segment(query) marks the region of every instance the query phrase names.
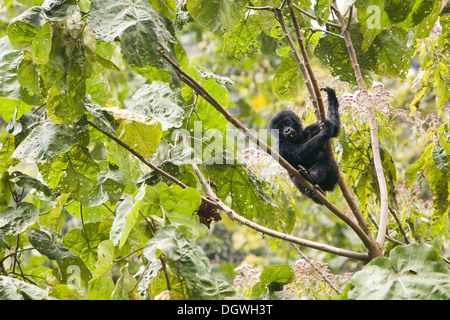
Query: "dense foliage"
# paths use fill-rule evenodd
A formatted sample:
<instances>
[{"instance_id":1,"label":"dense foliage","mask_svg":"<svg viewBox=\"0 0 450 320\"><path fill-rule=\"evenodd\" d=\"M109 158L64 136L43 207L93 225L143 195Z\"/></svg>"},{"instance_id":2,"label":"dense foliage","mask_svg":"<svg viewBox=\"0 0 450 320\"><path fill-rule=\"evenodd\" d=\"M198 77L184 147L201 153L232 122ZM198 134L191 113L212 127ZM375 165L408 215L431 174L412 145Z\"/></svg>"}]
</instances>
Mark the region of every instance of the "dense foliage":
<instances>
[{"instance_id":1,"label":"dense foliage","mask_svg":"<svg viewBox=\"0 0 450 320\"><path fill-rule=\"evenodd\" d=\"M450 4L440 0L350 0L346 1L276 0L5 0L0 11L0 299L298 299L450 299L449 245L450 155L449 85L450 81ZM332 142L334 154L356 204L352 207L342 186L326 196L337 209L332 212L301 195L290 182L286 169L257 146L249 131L272 146L270 134L265 130L272 114L290 106L308 124L318 120L309 84L334 87L339 97L342 128L340 136ZM377 234L383 199L376 170L378 151L387 187L389 212L386 239L374 254L373 239ZM339 209L352 222L359 209L370 230L364 237L352 231L365 229L332 214ZM307 80L295 48L299 48L304 62L315 72ZM356 52L357 66L348 50L350 46ZM373 143L374 131L379 140L378 150ZM375 111L376 119L372 119L367 106Z\"/></svg>"}]
</instances>

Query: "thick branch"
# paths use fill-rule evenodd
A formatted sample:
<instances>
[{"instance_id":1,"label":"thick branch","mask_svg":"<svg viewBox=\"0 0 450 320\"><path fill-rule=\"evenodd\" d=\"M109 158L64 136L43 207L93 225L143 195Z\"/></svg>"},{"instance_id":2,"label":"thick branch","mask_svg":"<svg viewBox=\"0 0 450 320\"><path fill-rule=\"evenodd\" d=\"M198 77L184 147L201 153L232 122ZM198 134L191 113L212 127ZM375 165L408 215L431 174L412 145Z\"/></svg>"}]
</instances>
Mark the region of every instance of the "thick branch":
<instances>
[{"instance_id":1,"label":"thick branch","mask_svg":"<svg viewBox=\"0 0 450 320\"><path fill-rule=\"evenodd\" d=\"M377 124L377 118L375 110L370 104L370 101L367 87L363 79L361 71L351 39L349 30L343 16L338 9L335 2L332 7L341 25L341 31L344 37L344 38L357 82L363 97L365 107L369 121L371 136L371 142L373 154L373 158L380 190L380 197L381 205L379 227L378 233L376 241L380 248L383 246L386 233L386 229L388 218L388 195L386 182L381 161L379 146Z\"/></svg>"}]
</instances>

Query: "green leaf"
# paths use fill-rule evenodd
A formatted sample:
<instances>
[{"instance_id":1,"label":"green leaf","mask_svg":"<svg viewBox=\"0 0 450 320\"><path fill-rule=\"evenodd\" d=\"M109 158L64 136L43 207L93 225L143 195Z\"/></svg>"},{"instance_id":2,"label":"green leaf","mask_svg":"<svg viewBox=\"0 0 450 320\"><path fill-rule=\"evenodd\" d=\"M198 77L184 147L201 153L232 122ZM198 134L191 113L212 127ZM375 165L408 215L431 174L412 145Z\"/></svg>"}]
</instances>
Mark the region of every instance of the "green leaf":
<instances>
[{"instance_id":1,"label":"green leaf","mask_svg":"<svg viewBox=\"0 0 450 320\"><path fill-rule=\"evenodd\" d=\"M9 277L4 276L0 276L0 300L44 300L48 299L48 292L45 290L34 285Z\"/></svg>"},{"instance_id":2,"label":"green leaf","mask_svg":"<svg viewBox=\"0 0 450 320\"><path fill-rule=\"evenodd\" d=\"M125 187L126 182L126 178L124 173L120 171L116 170L104 170L98 173L97 182L86 201L83 201L84 205L89 207L93 207L98 206L108 201L115 202L120 200L122 194Z\"/></svg>"},{"instance_id":3,"label":"green leaf","mask_svg":"<svg viewBox=\"0 0 450 320\"><path fill-rule=\"evenodd\" d=\"M413 184L416 179L419 172L424 172L427 167L433 162L432 155L434 145L433 144L429 144L426 148L424 152L416 162L410 166L410 167L405 173L405 177L408 181L407 180L406 186L409 187Z\"/></svg>"},{"instance_id":4,"label":"green leaf","mask_svg":"<svg viewBox=\"0 0 450 320\"><path fill-rule=\"evenodd\" d=\"M408 46L408 32L397 27L394 26L390 28L383 30L372 43L373 50L375 50L377 58L377 64L375 71L378 75L383 76L405 78L411 67L410 60L415 52L414 48Z\"/></svg>"},{"instance_id":5,"label":"green leaf","mask_svg":"<svg viewBox=\"0 0 450 320\"><path fill-rule=\"evenodd\" d=\"M64 247L54 243L48 234L42 231L38 230L32 230L26 233L28 234L30 240L30 244L38 251L52 260L61 260L65 258L76 258L77 256L72 252L68 249Z\"/></svg>"},{"instance_id":6,"label":"green leaf","mask_svg":"<svg viewBox=\"0 0 450 320\"><path fill-rule=\"evenodd\" d=\"M440 13L442 1L440 0L434 0L434 6L431 12L428 15L424 12L429 10L430 9L425 6L430 6L430 2L425 5L423 13L425 17L416 27L417 33L417 37L420 39L426 39L430 34L433 29L433 28L436 23ZM440 22L440 24L442 20L441 18Z\"/></svg>"},{"instance_id":7,"label":"green leaf","mask_svg":"<svg viewBox=\"0 0 450 320\"><path fill-rule=\"evenodd\" d=\"M14 187L10 181L9 180L9 172L7 171L3 171L0 177L0 210L2 211L6 209L9 205L12 198L12 191Z\"/></svg>"},{"instance_id":8,"label":"green leaf","mask_svg":"<svg viewBox=\"0 0 450 320\"><path fill-rule=\"evenodd\" d=\"M96 263L96 268L94 277L89 281L88 293L90 300L98 300L102 299L109 300L114 289L114 282L113 284L111 269L113 265L114 255L114 248L113 241L109 240L106 240L99 244L98 251L98 259Z\"/></svg>"},{"instance_id":9,"label":"green leaf","mask_svg":"<svg viewBox=\"0 0 450 320\"><path fill-rule=\"evenodd\" d=\"M224 52L228 55L240 60L245 57L253 55L261 46L261 44L258 40L258 36L260 32L260 27L258 17L254 15L251 15L238 22L236 26L233 30L228 32L224 34Z\"/></svg>"},{"instance_id":10,"label":"green leaf","mask_svg":"<svg viewBox=\"0 0 450 320\"><path fill-rule=\"evenodd\" d=\"M148 215L155 215L167 219L171 225L180 226L187 226L196 234L198 233L199 225L198 217L194 213L199 207L202 201L199 192L193 188L189 188L183 189L177 185L169 186L164 183L159 183L156 187L148 186L146 188L146 194L142 201L142 210Z\"/></svg>"},{"instance_id":11,"label":"green leaf","mask_svg":"<svg viewBox=\"0 0 450 320\"><path fill-rule=\"evenodd\" d=\"M177 4L175 0L150 0L150 3L153 8L159 12L163 14L172 21L175 20L176 15L177 11Z\"/></svg>"},{"instance_id":12,"label":"green leaf","mask_svg":"<svg viewBox=\"0 0 450 320\"><path fill-rule=\"evenodd\" d=\"M12 118L17 107L18 109L17 118L21 118L22 114L30 110L33 104L39 104L39 100L37 97L33 97L28 91L19 85L17 70L23 58L22 52L14 49L13 48L10 43L8 37L0 38L0 79L3 79L0 83L0 102L2 106L1 115L7 122Z\"/></svg>"},{"instance_id":13,"label":"green leaf","mask_svg":"<svg viewBox=\"0 0 450 320\"><path fill-rule=\"evenodd\" d=\"M412 2L408 1L411 3L406 7L410 10L407 17L403 22L398 24L398 26L404 29L413 28L424 20L432 12L436 2L439 2L439 9L441 1L431 0L417 0ZM410 5L413 3L413 6Z\"/></svg>"},{"instance_id":14,"label":"green leaf","mask_svg":"<svg viewBox=\"0 0 450 320\"><path fill-rule=\"evenodd\" d=\"M280 265L276 265L265 270L261 273L260 280L252 289L252 297L259 297L263 294L268 292L270 295L274 292L283 290L283 286L295 280L295 274L292 268L289 265L284 264Z\"/></svg>"},{"instance_id":15,"label":"green leaf","mask_svg":"<svg viewBox=\"0 0 450 320\"><path fill-rule=\"evenodd\" d=\"M282 59L281 64L274 73L274 77L272 81L272 87L273 91L277 94L280 99L285 100L293 100L297 98L302 89L304 85L303 77L298 66L298 65L292 55L285 55Z\"/></svg>"},{"instance_id":16,"label":"green leaf","mask_svg":"<svg viewBox=\"0 0 450 320\"><path fill-rule=\"evenodd\" d=\"M363 41L361 47L364 51L368 49L377 35L382 31L392 25L388 12L385 11L386 4L386 0L358 0L355 2L355 6L357 9L357 13L358 19L363 37Z\"/></svg>"},{"instance_id":17,"label":"green leaf","mask_svg":"<svg viewBox=\"0 0 450 320\"><path fill-rule=\"evenodd\" d=\"M208 171L210 178L218 187L217 195L223 200L229 196L231 197L231 207L239 214L251 220L256 219L269 226L276 228L276 222L275 211L278 210L276 205L266 192L262 187L261 182L257 180L253 173L241 165L226 165L214 164L208 167Z\"/></svg>"},{"instance_id":18,"label":"green leaf","mask_svg":"<svg viewBox=\"0 0 450 320\"><path fill-rule=\"evenodd\" d=\"M329 17L331 12L331 5L333 2L333 0L317 0L314 6L314 11L318 21L319 25L324 26L326 22L328 22Z\"/></svg>"},{"instance_id":19,"label":"green leaf","mask_svg":"<svg viewBox=\"0 0 450 320\"><path fill-rule=\"evenodd\" d=\"M86 300L89 298L88 297L84 291L73 285L57 284L59 285L56 285L50 289L50 296L59 300Z\"/></svg>"},{"instance_id":20,"label":"green leaf","mask_svg":"<svg viewBox=\"0 0 450 320\"><path fill-rule=\"evenodd\" d=\"M18 146L12 156L14 158L19 159L28 163L44 163L49 161L62 153L68 152L73 144L87 142L86 132L83 132L80 127L72 127L62 124L55 124L50 121L46 121L40 125L35 127L23 141Z\"/></svg>"},{"instance_id":21,"label":"green leaf","mask_svg":"<svg viewBox=\"0 0 450 320\"><path fill-rule=\"evenodd\" d=\"M110 111L113 111L115 120L119 125L116 135L119 139L146 158L150 158L151 156L156 150L161 140L162 134L162 127L161 123L155 121L145 116L128 109L124 109L110 108Z\"/></svg>"},{"instance_id":22,"label":"green leaf","mask_svg":"<svg viewBox=\"0 0 450 320\"><path fill-rule=\"evenodd\" d=\"M12 155L15 149L15 139L14 135L7 133L5 133L0 135L0 172L3 172L7 169L13 164L13 160Z\"/></svg>"},{"instance_id":23,"label":"green leaf","mask_svg":"<svg viewBox=\"0 0 450 320\"><path fill-rule=\"evenodd\" d=\"M162 83L154 80L150 85L144 85L137 90L133 96L131 109L151 118L161 123L162 130L166 131L171 128L177 128L181 127L185 116L185 110L181 107L185 105L180 93L172 91L169 84Z\"/></svg>"},{"instance_id":24,"label":"green leaf","mask_svg":"<svg viewBox=\"0 0 450 320\"><path fill-rule=\"evenodd\" d=\"M23 202L18 203L16 208L9 207L0 213L0 233L6 235L16 235L20 233L25 231L27 228L35 223L38 217L38 211L35 205L31 203Z\"/></svg>"},{"instance_id":25,"label":"green leaf","mask_svg":"<svg viewBox=\"0 0 450 320\"><path fill-rule=\"evenodd\" d=\"M74 25L73 29L69 29L60 23L52 23L53 31L52 48L50 54L49 60L41 69L41 76L48 93L47 100L47 109L62 122L71 123L84 114L86 110L85 104L86 86L85 82L86 78L86 60L83 39L80 35L82 31L80 25Z\"/></svg>"},{"instance_id":26,"label":"green leaf","mask_svg":"<svg viewBox=\"0 0 450 320\"><path fill-rule=\"evenodd\" d=\"M113 241L114 245L119 247L119 250L125 244L129 234L134 226L137 220L141 203L146 191L144 184L138 191L135 196L131 195L126 198L118 207L116 210L116 216L112 225L110 233L110 239Z\"/></svg>"},{"instance_id":27,"label":"green leaf","mask_svg":"<svg viewBox=\"0 0 450 320\"><path fill-rule=\"evenodd\" d=\"M40 96L39 79L38 67L36 63L34 63L32 59L26 58L20 62L17 72L18 81L21 87L27 90L31 94L35 95Z\"/></svg>"},{"instance_id":28,"label":"green leaf","mask_svg":"<svg viewBox=\"0 0 450 320\"><path fill-rule=\"evenodd\" d=\"M95 270L98 253L97 253L99 244L103 241L108 240L112 221L107 219L100 223L87 223L81 228L75 228L70 230L63 238L63 245L81 258L90 270Z\"/></svg>"},{"instance_id":29,"label":"green leaf","mask_svg":"<svg viewBox=\"0 0 450 320\"><path fill-rule=\"evenodd\" d=\"M106 273L110 271L113 265L114 255L114 245L112 240L106 240L101 242L98 246L98 258L96 262L95 276L91 280L91 282L95 281L99 279Z\"/></svg>"},{"instance_id":30,"label":"green leaf","mask_svg":"<svg viewBox=\"0 0 450 320\"><path fill-rule=\"evenodd\" d=\"M137 281L129 272L129 267L125 266L120 269L120 275L119 279L118 279L114 290L111 296L112 300L130 300L129 296L133 289L135 288Z\"/></svg>"},{"instance_id":31,"label":"green leaf","mask_svg":"<svg viewBox=\"0 0 450 320\"><path fill-rule=\"evenodd\" d=\"M244 0L188 0L186 5L191 16L203 26L211 31L230 31L243 16L243 12L248 2Z\"/></svg>"},{"instance_id":32,"label":"green leaf","mask_svg":"<svg viewBox=\"0 0 450 320\"><path fill-rule=\"evenodd\" d=\"M50 197L57 197L59 194L40 181L25 174L21 172L17 171L14 171L10 176L10 181L15 183L19 187L27 189L27 190L32 189L36 192L42 192L45 196Z\"/></svg>"},{"instance_id":33,"label":"green leaf","mask_svg":"<svg viewBox=\"0 0 450 320\"><path fill-rule=\"evenodd\" d=\"M450 299L450 273L445 264L440 258L438 252L432 246L423 244L414 244L410 245L397 247L391 251L389 258L385 258L381 257L373 259L363 270L356 273L350 281L348 295L349 299L394 300L432 300L437 299L442 300L446 300Z\"/></svg>"},{"instance_id":34,"label":"green leaf","mask_svg":"<svg viewBox=\"0 0 450 320\"><path fill-rule=\"evenodd\" d=\"M35 6L27 10L18 16L13 19L8 26L7 31L8 36L12 45L15 49L22 50L26 50L31 51L32 47L32 43L37 34L39 30L47 21L42 8L37 6Z\"/></svg>"},{"instance_id":35,"label":"green leaf","mask_svg":"<svg viewBox=\"0 0 450 320\"><path fill-rule=\"evenodd\" d=\"M315 54L321 63L330 70L331 74L335 77L339 77L340 81L345 81L356 85L356 80L346 45L344 39L329 35L328 35L320 39L314 51ZM377 61L376 60L376 51L371 47L366 52L361 49L363 39L358 23L352 23L350 27L350 33L352 41L362 73L364 81L369 85L372 81L372 73Z\"/></svg>"},{"instance_id":36,"label":"green leaf","mask_svg":"<svg viewBox=\"0 0 450 320\"><path fill-rule=\"evenodd\" d=\"M71 276L75 271L79 277L85 281L89 281L91 274L89 270L81 259L81 258L66 248L53 242L53 241L47 233L39 230L32 230L27 233L31 245L40 253L46 256L51 260L56 260L61 279L60 279L64 284Z\"/></svg>"},{"instance_id":37,"label":"green leaf","mask_svg":"<svg viewBox=\"0 0 450 320\"><path fill-rule=\"evenodd\" d=\"M202 249L196 244L194 240L180 230L172 226L165 226L157 232L153 238L149 240L143 254L143 258L145 265L152 263L155 265L162 252L167 260L170 268L177 277L186 279L187 289L192 299L203 299L207 300L214 299L222 299L226 297L234 296L235 292L231 285L211 275L211 270L208 258ZM145 278L148 274L144 272L141 276Z\"/></svg>"},{"instance_id":38,"label":"green leaf","mask_svg":"<svg viewBox=\"0 0 450 320\"><path fill-rule=\"evenodd\" d=\"M88 25L95 33L99 40L107 42L113 41L118 37L121 41L122 53L126 62L139 68L156 67L161 70L168 70L172 72L171 68L160 56L160 50L168 55L172 60L178 61L174 46L177 42L159 13L152 7L148 1L138 0L94 0L90 7L91 13L88 20ZM146 71L137 69L142 75Z\"/></svg>"},{"instance_id":39,"label":"green leaf","mask_svg":"<svg viewBox=\"0 0 450 320\"><path fill-rule=\"evenodd\" d=\"M229 92L226 86L233 83L227 78L218 76L209 71L195 68L189 68L188 73L206 89L223 107L227 108L229 105ZM203 97L198 97L196 108L196 115L198 116L195 121L198 121L197 125L201 127L200 131L206 131L210 129L219 131L224 134L227 127L227 122L223 114L219 112L208 102ZM194 121L191 119L189 129L193 129L195 125ZM184 97L187 92L183 92ZM185 100L190 100L191 97Z\"/></svg>"},{"instance_id":40,"label":"green leaf","mask_svg":"<svg viewBox=\"0 0 450 320\"><path fill-rule=\"evenodd\" d=\"M73 14L73 11L79 9L77 6L77 0L45 0L41 6L44 10L46 16L49 20L54 21L58 21L67 19L71 15Z\"/></svg>"},{"instance_id":41,"label":"green leaf","mask_svg":"<svg viewBox=\"0 0 450 320\"><path fill-rule=\"evenodd\" d=\"M89 205L92 201L90 192L98 186L96 184L99 171L99 165L91 158L88 150L77 145L75 145L65 153L52 159L50 162L39 165L39 169L44 179L50 187L62 193L71 193L73 197L84 204Z\"/></svg>"}]
</instances>

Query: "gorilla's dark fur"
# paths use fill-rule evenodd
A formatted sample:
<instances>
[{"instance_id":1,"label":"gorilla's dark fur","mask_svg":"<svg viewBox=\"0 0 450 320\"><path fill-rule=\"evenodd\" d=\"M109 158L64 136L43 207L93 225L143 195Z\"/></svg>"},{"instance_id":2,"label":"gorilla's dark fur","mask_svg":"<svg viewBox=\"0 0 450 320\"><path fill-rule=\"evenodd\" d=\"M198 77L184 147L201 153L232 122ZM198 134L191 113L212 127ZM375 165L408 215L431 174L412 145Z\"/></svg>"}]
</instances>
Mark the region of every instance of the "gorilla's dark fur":
<instances>
[{"instance_id":1,"label":"gorilla's dark fur","mask_svg":"<svg viewBox=\"0 0 450 320\"><path fill-rule=\"evenodd\" d=\"M297 115L291 110L285 110L278 113L272 118L269 124L269 129L273 130L278 129L279 154L295 168L299 170L312 184L319 187L324 191L329 191L333 190L337 182L338 176L338 168L336 162L327 152L325 146L328 140L339 135L340 125L340 121L338 109L338 101L335 93L333 89L327 87L320 89L327 92L328 96L328 112L326 121L312 124L303 129L301 121ZM318 203L320 202L313 192L301 185L298 180L291 176L296 187L303 193Z\"/></svg>"}]
</instances>

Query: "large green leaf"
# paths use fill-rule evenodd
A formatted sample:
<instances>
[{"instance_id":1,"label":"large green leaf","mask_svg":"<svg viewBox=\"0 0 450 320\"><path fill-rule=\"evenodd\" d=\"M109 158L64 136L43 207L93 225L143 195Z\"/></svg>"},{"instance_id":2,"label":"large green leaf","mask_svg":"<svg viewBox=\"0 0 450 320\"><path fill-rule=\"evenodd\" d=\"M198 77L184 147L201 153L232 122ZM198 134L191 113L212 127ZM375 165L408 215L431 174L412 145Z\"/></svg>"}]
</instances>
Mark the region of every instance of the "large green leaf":
<instances>
[{"instance_id":1,"label":"large green leaf","mask_svg":"<svg viewBox=\"0 0 450 320\"><path fill-rule=\"evenodd\" d=\"M35 192L42 192L45 196L50 197L55 197L59 195L59 194L40 181L35 178L33 178L21 172L17 171L16 171L11 174L9 179L13 182L18 186L25 189L29 190L31 189Z\"/></svg>"},{"instance_id":2,"label":"large green leaf","mask_svg":"<svg viewBox=\"0 0 450 320\"><path fill-rule=\"evenodd\" d=\"M111 299L116 300L128 300L130 299L130 295L135 287L137 282L136 280L130 273L127 266L125 266L120 269L120 276L116 283L115 289L114 290L111 296Z\"/></svg>"},{"instance_id":3,"label":"large green leaf","mask_svg":"<svg viewBox=\"0 0 450 320\"><path fill-rule=\"evenodd\" d=\"M99 244L104 240L108 240L112 221L107 219L100 223L87 223L81 228L76 228L72 229L63 237L63 246L76 254L82 259L90 270L95 270L95 265L98 256L97 252Z\"/></svg>"},{"instance_id":4,"label":"large green leaf","mask_svg":"<svg viewBox=\"0 0 450 320\"><path fill-rule=\"evenodd\" d=\"M231 206L239 214L251 220L256 219L268 226L276 228L277 222L276 223L275 212L278 210L276 205L262 187L261 182L257 180L253 173L240 164L230 165L225 165L215 164L207 167L207 170L211 180L216 184L218 188L217 195L223 199L230 196L232 201Z\"/></svg>"},{"instance_id":5,"label":"large green leaf","mask_svg":"<svg viewBox=\"0 0 450 320\"><path fill-rule=\"evenodd\" d=\"M105 240L99 244L98 249L98 259L96 262L96 268L94 277L89 281L88 294L90 299L93 300L105 299L106 300L110 299L112 293L114 289L114 284L112 278L111 270L113 265L114 253L114 248L113 241L109 240Z\"/></svg>"},{"instance_id":6,"label":"large green leaf","mask_svg":"<svg viewBox=\"0 0 450 320\"><path fill-rule=\"evenodd\" d=\"M84 44L81 36L82 30L80 25L74 25L69 29L61 23L52 23L53 31L52 47L49 60L41 69L41 76L47 91L47 107L51 115L54 115L64 122L71 123L84 114L86 110L85 104L86 92L86 60Z\"/></svg>"},{"instance_id":7,"label":"large green leaf","mask_svg":"<svg viewBox=\"0 0 450 320\"><path fill-rule=\"evenodd\" d=\"M90 193L88 197L83 202L83 204L89 207L95 207L100 205L108 201L115 202L120 200L122 194L125 187L126 179L125 175L123 172L116 170L104 170L98 173L97 182Z\"/></svg>"},{"instance_id":8,"label":"large green leaf","mask_svg":"<svg viewBox=\"0 0 450 320\"><path fill-rule=\"evenodd\" d=\"M189 124L189 129L194 129L194 135L196 131L194 128L196 124L194 122L196 121L198 126L201 127L199 132L210 130L219 130L223 135L227 127L227 122L223 114L219 112L208 102L203 97L198 97L195 112L196 117L193 116ZM229 105L229 92L226 86L234 83L230 79L216 75L208 70L193 68L189 68L188 73L206 89L223 107L227 108ZM191 89L184 88L182 93L184 98L188 101L193 98L193 93Z\"/></svg>"},{"instance_id":9,"label":"large green leaf","mask_svg":"<svg viewBox=\"0 0 450 320\"><path fill-rule=\"evenodd\" d=\"M414 48L408 46L408 32L397 27L393 26L393 27L383 30L374 40L371 46L376 53L377 63L375 70L376 73L381 76L396 77L405 78L411 67L410 61L415 51ZM359 61L360 64L364 62Z\"/></svg>"},{"instance_id":10,"label":"large green leaf","mask_svg":"<svg viewBox=\"0 0 450 320\"><path fill-rule=\"evenodd\" d=\"M48 298L48 292L45 290L36 286L10 277L4 276L0 276L0 300L42 300Z\"/></svg>"},{"instance_id":11,"label":"large green leaf","mask_svg":"<svg viewBox=\"0 0 450 320\"><path fill-rule=\"evenodd\" d=\"M99 171L99 166L91 157L87 149L75 145L65 153L55 157L51 161L39 165L39 169L44 179L50 187L62 193L71 193L74 198L89 206L93 200L90 193L94 191L98 188L97 181Z\"/></svg>"},{"instance_id":12,"label":"large green leaf","mask_svg":"<svg viewBox=\"0 0 450 320\"><path fill-rule=\"evenodd\" d=\"M27 137L20 144L16 149L12 156L14 158L19 159L28 163L44 163L49 161L54 157L62 153L68 152L72 145L76 143L87 143L87 139L86 132L83 132L80 127L75 127L62 124L55 124L50 121L46 121L40 125L35 127Z\"/></svg>"},{"instance_id":13,"label":"large green leaf","mask_svg":"<svg viewBox=\"0 0 450 320\"><path fill-rule=\"evenodd\" d=\"M408 299L409 300L428 300L435 299L450 300L450 272L443 261L441 260L437 251L432 246L423 244L413 244L406 246L401 246L396 248L391 251L389 258L378 257L373 260L361 271L357 272L353 277L347 287L349 299L398 300Z\"/></svg>"},{"instance_id":14,"label":"large green leaf","mask_svg":"<svg viewBox=\"0 0 450 320\"><path fill-rule=\"evenodd\" d=\"M35 6L27 10L12 20L8 26L7 33L13 47L19 50L25 50L30 52L33 59L36 63L46 63L49 59L50 52L52 47L52 35L53 31L45 16L44 10L40 7Z\"/></svg>"},{"instance_id":15,"label":"large green leaf","mask_svg":"<svg viewBox=\"0 0 450 320\"><path fill-rule=\"evenodd\" d=\"M239 60L247 56L252 55L260 48L261 44L258 40L258 36L261 30L259 22L258 16L254 15L251 15L246 18L241 20L232 31L225 33L224 38L224 52L228 55L233 57Z\"/></svg>"},{"instance_id":16,"label":"large green leaf","mask_svg":"<svg viewBox=\"0 0 450 320\"><path fill-rule=\"evenodd\" d=\"M144 264L150 267L139 275L144 278L150 273L155 273L152 268L161 268L161 264L157 263L160 256L163 254L170 268L177 277L185 279L188 291L192 299L222 299L230 296L234 296L235 292L230 284L211 275L211 270L208 258L202 249L196 243L193 239L179 229L172 226L165 226L157 232L153 238L148 242L143 254L143 260Z\"/></svg>"},{"instance_id":17,"label":"large green leaf","mask_svg":"<svg viewBox=\"0 0 450 320\"><path fill-rule=\"evenodd\" d=\"M114 117L119 126L116 135L119 139L146 158L150 158L160 143L162 135L162 124L136 112L128 109L109 108L114 113Z\"/></svg>"},{"instance_id":18,"label":"large green leaf","mask_svg":"<svg viewBox=\"0 0 450 320\"><path fill-rule=\"evenodd\" d=\"M367 50L372 43L372 42L379 33L386 28L390 27L392 23L389 17L389 13L385 11L386 0L358 0L355 2L355 6L357 9L358 21L359 21L364 40L361 46L362 50ZM405 13L400 13L401 17L405 15Z\"/></svg>"},{"instance_id":19,"label":"large green leaf","mask_svg":"<svg viewBox=\"0 0 450 320\"><path fill-rule=\"evenodd\" d=\"M38 217L38 211L35 205L31 203L23 202L18 203L16 208L9 207L0 213L0 233L6 235L16 235L26 230L27 228L35 223Z\"/></svg>"},{"instance_id":20,"label":"large green leaf","mask_svg":"<svg viewBox=\"0 0 450 320\"><path fill-rule=\"evenodd\" d=\"M327 22L330 16L331 10L331 6L333 2L333 0L317 0L314 6L314 11L318 19L317 18L318 23L322 26Z\"/></svg>"},{"instance_id":21,"label":"large green leaf","mask_svg":"<svg viewBox=\"0 0 450 320\"><path fill-rule=\"evenodd\" d=\"M187 7L191 16L206 28L212 31L229 31L234 28L238 20L242 18L244 9L248 2L244 0L187 0Z\"/></svg>"},{"instance_id":22,"label":"large green leaf","mask_svg":"<svg viewBox=\"0 0 450 320\"><path fill-rule=\"evenodd\" d=\"M5 133L0 135L0 172L4 172L7 168L13 164L13 160L12 157L11 157L15 149L15 139L14 135L7 133Z\"/></svg>"},{"instance_id":23,"label":"large green leaf","mask_svg":"<svg viewBox=\"0 0 450 320\"><path fill-rule=\"evenodd\" d=\"M297 98L302 89L304 85L304 80L297 63L291 54L283 56L279 68L275 71L273 80L272 81L272 88L279 98L283 100L293 100Z\"/></svg>"},{"instance_id":24,"label":"large green leaf","mask_svg":"<svg viewBox=\"0 0 450 320\"><path fill-rule=\"evenodd\" d=\"M127 240L128 236L135 224L137 220L139 213L141 202L145 194L145 184L137 191L135 196L131 195L126 198L118 207L116 210L116 216L112 225L110 233L110 238L113 242L114 245L119 247L119 249L123 247Z\"/></svg>"},{"instance_id":25,"label":"large green leaf","mask_svg":"<svg viewBox=\"0 0 450 320\"><path fill-rule=\"evenodd\" d=\"M199 221L197 217L194 213L199 207L202 201L200 195L196 189L192 188L183 189L177 185L169 186L164 183L160 183L156 187L148 186L146 188L146 194L142 201L142 210L148 215L155 215L167 219L172 225L179 226L186 226L191 228L197 234L199 226Z\"/></svg>"},{"instance_id":26,"label":"large green leaf","mask_svg":"<svg viewBox=\"0 0 450 320\"><path fill-rule=\"evenodd\" d=\"M17 107L19 111L16 117L20 117L24 113L30 110L32 104L39 103L38 97L34 97L25 89L19 86L17 70L23 58L22 52L14 49L10 43L7 36L0 38L0 102L2 106L0 114L6 121L12 119Z\"/></svg>"},{"instance_id":27,"label":"large green leaf","mask_svg":"<svg viewBox=\"0 0 450 320\"><path fill-rule=\"evenodd\" d=\"M175 48L177 41L171 33L168 26L161 15L150 5L149 1L137 0L94 0L90 7L91 13L88 20L88 25L95 33L100 40L107 42L120 38L121 42L122 53L126 62L139 68L154 67L163 70L172 70L160 56L160 52L167 54L172 60L177 61L177 51L181 48ZM141 74L145 74L144 69L137 69Z\"/></svg>"},{"instance_id":28,"label":"large green leaf","mask_svg":"<svg viewBox=\"0 0 450 320\"><path fill-rule=\"evenodd\" d=\"M179 128L182 124L185 114L185 110L181 107L184 106L184 101L181 96L181 94L173 91L168 84L155 81L150 85L144 85L136 91L132 98L132 104L131 109L135 111L143 114L161 123L162 130L165 131L171 128Z\"/></svg>"},{"instance_id":29,"label":"large green leaf","mask_svg":"<svg viewBox=\"0 0 450 320\"><path fill-rule=\"evenodd\" d=\"M72 275L74 272L83 280L88 282L91 277L91 273L81 258L66 248L54 242L47 233L39 230L32 230L27 233L31 245L40 253L52 260L56 260L61 281L65 283Z\"/></svg>"},{"instance_id":30,"label":"large green leaf","mask_svg":"<svg viewBox=\"0 0 450 320\"><path fill-rule=\"evenodd\" d=\"M269 295L276 291L281 291L283 288L283 286L295 280L295 274L292 268L289 265L283 264L273 266L263 271L260 276L260 280L253 288L252 293L252 297L261 297L262 294L269 293Z\"/></svg>"}]
</instances>

